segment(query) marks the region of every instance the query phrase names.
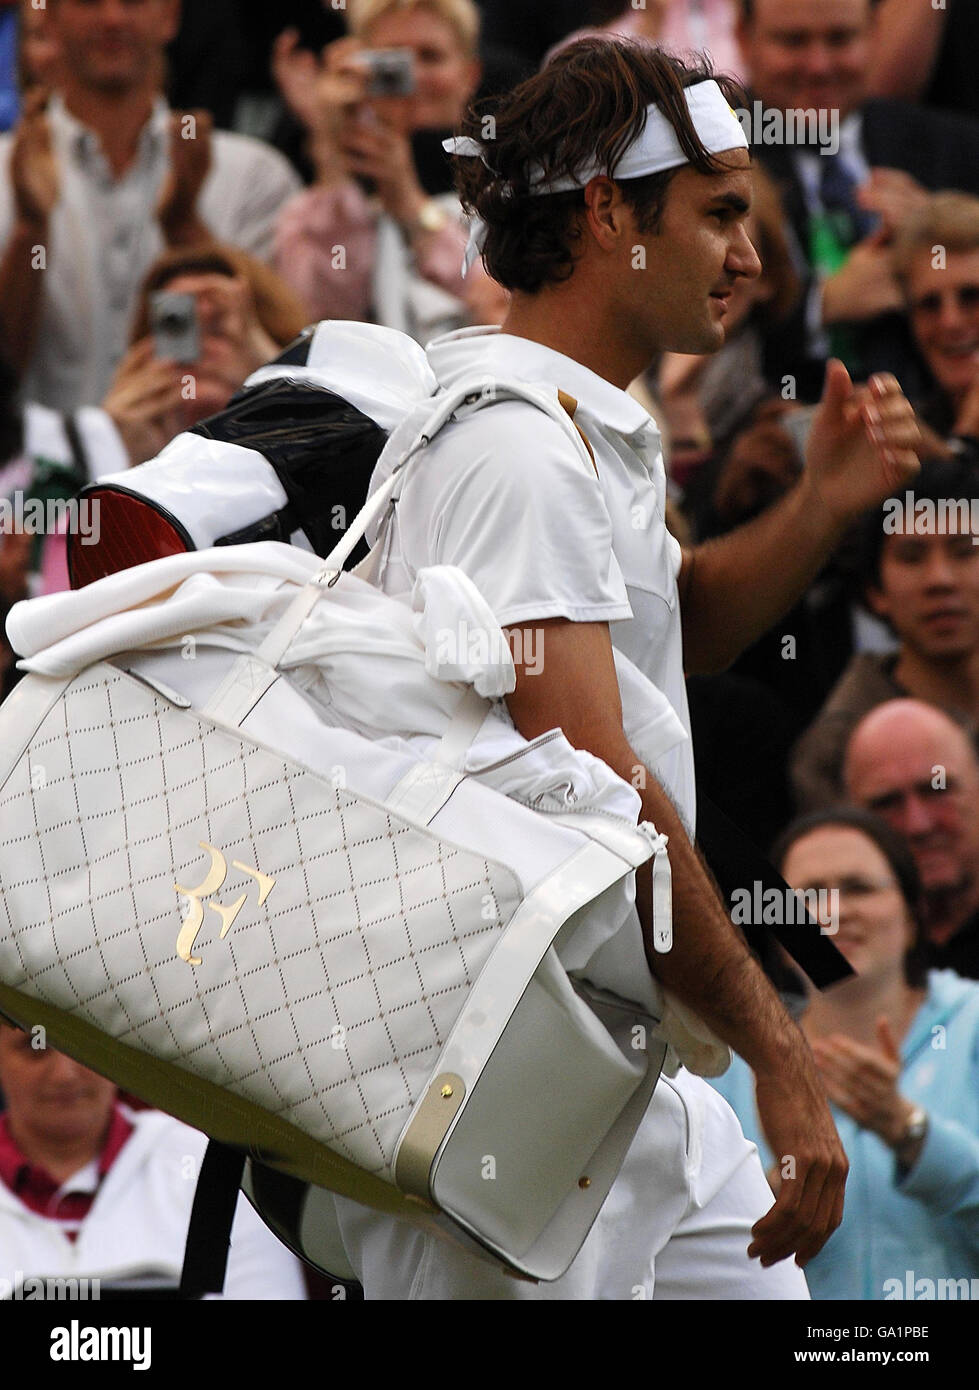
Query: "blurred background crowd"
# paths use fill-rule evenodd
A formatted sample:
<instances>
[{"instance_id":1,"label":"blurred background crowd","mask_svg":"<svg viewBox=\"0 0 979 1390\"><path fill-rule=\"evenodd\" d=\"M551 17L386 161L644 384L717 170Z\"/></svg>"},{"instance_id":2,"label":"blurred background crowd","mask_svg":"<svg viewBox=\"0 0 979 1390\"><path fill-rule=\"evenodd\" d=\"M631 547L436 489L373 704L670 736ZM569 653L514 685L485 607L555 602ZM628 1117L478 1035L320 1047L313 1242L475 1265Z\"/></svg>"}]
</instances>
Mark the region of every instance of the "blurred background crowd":
<instances>
[{"instance_id":1,"label":"blurred background crowd","mask_svg":"<svg viewBox=\"0 0 979 1390\"><path fill-rule=\"evenodd\" d=\"M681 541L706 542L771 507L799 476L828 357L842 357L855 380L891 371L915 405L925 438L916 493L944 523L918 529L885 505L856 527L793 612L725 673L688 682L700 786L775 860L792 887L839 890L838 944L859 976L820 996L795 975L790 994L823 1073L852 1165L846 1219L808 1273L816 1297L884 1299L890 1279L979 1281L979 631L979 379L979 0L662 0L182 0L1 0L0 10L0 496L70 497L87 481L152 459L176 434L223 408L249 375L318 318L384 323L425 343L443 331L504 319L508 295L478 266L461 276L468 231L441 145L471 101L508 90L580 34L605 31L679 51L704 50L745 88L745 110L830 112L833 148L767 139L778 123L752 122L755 195L749 226L765 271L734 289L723 350L707 358L665 353L631 389L661 425L673 528ZM194 1183L158 1182L153 1169L199 1153L198 1137L173 1121L129 1108L104 1081L0 1026L0 1254L22 1249L26 1274L74 1270L88 1228L92 1271L125 1226L133 1264L166 1281L180 1265L180 1220L151 1242L152 1204L180 1189L188 1216ZM67 586L63 536L0 535L0 617L19 599ZM242 1296L303 1297L297 1262L251 1230L257 1265L228 1286ZM786 1175L758 1132L750 1073L740 1062L718 1083L763 1151L775 1185ZM18 679L7 647L0 658L4 695ZM403 55L388 67L363 55L394 51Z\"/></svg>"}]
</instances>

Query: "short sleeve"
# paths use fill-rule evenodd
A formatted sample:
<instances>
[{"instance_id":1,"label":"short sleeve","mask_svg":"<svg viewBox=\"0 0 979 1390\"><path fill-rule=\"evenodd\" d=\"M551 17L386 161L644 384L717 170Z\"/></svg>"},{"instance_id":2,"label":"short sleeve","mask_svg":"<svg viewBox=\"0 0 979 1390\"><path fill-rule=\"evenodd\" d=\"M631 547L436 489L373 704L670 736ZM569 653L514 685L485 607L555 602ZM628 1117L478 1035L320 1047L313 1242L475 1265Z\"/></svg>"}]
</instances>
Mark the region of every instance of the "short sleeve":
<instances>
[{"instance_id":1,"label":"short sleeve","mask_svg":"<svg viewBox=\"0 0 979 1390\"><path fill-rule=\"evenodd\" d=\"M580 622L628 620L633 616L624 581L612 551L612 528L598 476L557 423L531 405L511 401L498 403L443 429L407 480L397 510L403 558L414 572L430 564L457 565L474 581L502 627L555 617Z\"/></svg>"}]
</instances>

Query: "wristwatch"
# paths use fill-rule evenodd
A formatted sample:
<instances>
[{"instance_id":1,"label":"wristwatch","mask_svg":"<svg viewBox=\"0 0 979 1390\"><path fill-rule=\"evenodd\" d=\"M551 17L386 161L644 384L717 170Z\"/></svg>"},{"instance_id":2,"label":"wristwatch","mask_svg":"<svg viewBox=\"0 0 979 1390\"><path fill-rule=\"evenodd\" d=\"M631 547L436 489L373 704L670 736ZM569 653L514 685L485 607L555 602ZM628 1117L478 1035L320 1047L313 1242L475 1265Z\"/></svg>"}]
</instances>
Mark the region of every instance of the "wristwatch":
<instances>
[{"instance_id":1,"label":"wristwatch","mask_svg":"<svg viewBox=\"0 0 979 1390\"><path fill-rule=\"evenodd\" d=\"M412 235L422 232L436 232L441 230L449 223L450 215L446 209L433 199L429 198L422 205L416 217L408 226L406 230Z\"/></svg>"},{"instance_id":2,"label":"wristwatch","mask_svg":"<svg viewBox=\"0 0 979 1390\"><path fill-rule=\"evenodd\" d=\"M907 1169L913 1165L907 1161L910 1155L912 1160L916 1158L928 1130L928 1114L921 1106L915 1106L909 1117L903 1133L894 1150L900 1168Z\"/></svg>"}]
</instances>

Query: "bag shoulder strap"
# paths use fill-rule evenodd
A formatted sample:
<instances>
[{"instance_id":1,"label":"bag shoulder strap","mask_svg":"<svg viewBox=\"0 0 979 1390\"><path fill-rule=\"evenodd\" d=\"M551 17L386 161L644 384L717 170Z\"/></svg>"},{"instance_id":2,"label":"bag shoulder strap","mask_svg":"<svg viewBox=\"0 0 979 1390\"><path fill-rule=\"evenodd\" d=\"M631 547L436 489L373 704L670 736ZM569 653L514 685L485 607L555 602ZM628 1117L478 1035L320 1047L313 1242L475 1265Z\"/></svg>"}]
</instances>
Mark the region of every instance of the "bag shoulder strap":
<instances>
[{"instance_id":1,"label":"bag shoulder strap","mask_svg":"<svg viewBox=\"0 0 979 1390\"><path fill-rule=\"evenodd\" d=\"M589 468L596 469L592 448L572 417L578 405L574 398L547 386L484 377L467 377L434 399L406 448L402 448L389 476L368 499L312 580L301 590L255 653L240 656L202 712L217 722L237 728L278 676L278 667L309 613L327 588L335 585L354 550L369 528L399 495L411 463L453 418L460 418L506 400L521 400L543 411L563 430Z\"/></svg>"},{"instance_id":2,"label":"bag shoulder strap","mask_svg":"<svg viewBox=\"0 0 979 1390\"><path fill-rule=\"evenodd\" d=\"M223 1293L232 1228L246 1156L245 1151L211 1138L206 1148L198 1179L187 1237L178 1297L182 1299L200 1299L205 1293Z\"/></svg>"},{"instance_id":3,"label":"bag shoulder strap","mask_svg":"<svg viewBox=\"0 0 979 1390\"><path fill-rule=\"evenodd\" d=\"M583 433L571 419L578 404L574 398L543 385L481 377L464 378L435 399L387 478L368 499L312 580L302 589L255 654L246 654L237 661L202 712L219 723L237 727L275 680L280 662L322 593L337 582L348 559L368 530L399 494L409 467L418 454L423 452L451 419L460 418L506 400L521 400L543 411L563 430L589 468L595 468L594 455Z\"/></svg>"},{"instance_id":4,"label":"bag shoulder strap","mask_svg":"<svg viewBox=\"0 0 979 1390\"><path fill-rule=\"evenodd\" d=\"M575 419L578 403L573 396L559 389L558 394L559 403L571 420L582 440L590 458L594 471L598 476L598 469L594 451L587 436L582 428Z\"/></svg>"}]
</instances>

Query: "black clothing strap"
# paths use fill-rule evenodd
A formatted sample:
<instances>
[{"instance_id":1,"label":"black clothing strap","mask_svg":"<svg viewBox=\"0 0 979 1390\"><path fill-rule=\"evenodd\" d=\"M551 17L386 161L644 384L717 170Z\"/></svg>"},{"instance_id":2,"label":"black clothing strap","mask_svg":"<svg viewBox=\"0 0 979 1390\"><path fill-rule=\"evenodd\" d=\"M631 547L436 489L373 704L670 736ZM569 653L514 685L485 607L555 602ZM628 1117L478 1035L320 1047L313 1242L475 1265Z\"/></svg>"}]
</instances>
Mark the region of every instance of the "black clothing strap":
<instances>
[{"instance_id":1,"label":"black clothing strap","mask_svg":"<svg viewBox=\"0 0 979 1390\"><path fill-rule=\"evenodd\" d=\"M75 416L67 412L62 415L63 426L71 454L71 470L73 478L77 481L77 491L89 483L89 466L87 454Z\"/></svg>"},{"instance_id":2,"label":"black clothing strap","mask_svg":"<svg viewBox=\"0 0 979 1390\"><path fill-rule=\"evenodd\" d=\"M208 1293L221 1293L224 1287L231 1232L246 1155L244 1150L227 1145L212 1138L208 1143L199 1174L188 1231L178 1298L197 1299Z\"/></svg>"}]
</instances>

